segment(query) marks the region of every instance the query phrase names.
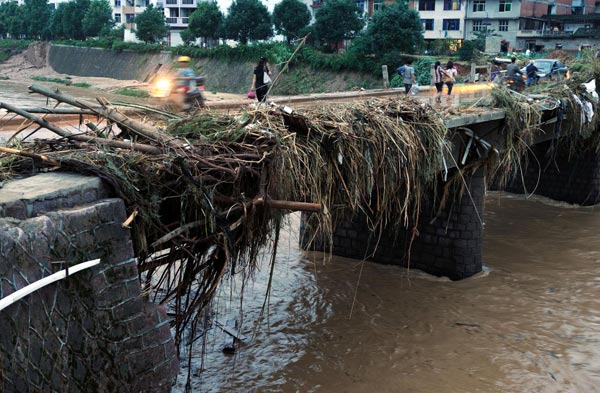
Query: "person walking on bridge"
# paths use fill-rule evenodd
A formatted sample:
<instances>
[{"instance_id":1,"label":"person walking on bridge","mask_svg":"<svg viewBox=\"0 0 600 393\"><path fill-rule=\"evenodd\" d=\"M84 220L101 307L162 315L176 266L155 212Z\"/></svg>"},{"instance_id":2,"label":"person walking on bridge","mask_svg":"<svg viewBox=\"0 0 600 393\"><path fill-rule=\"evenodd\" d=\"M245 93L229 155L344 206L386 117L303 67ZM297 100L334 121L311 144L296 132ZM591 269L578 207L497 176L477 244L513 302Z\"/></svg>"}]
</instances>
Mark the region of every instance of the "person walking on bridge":
<instances>
[{"instance_id":1,"label":"person walking on bridge","mask_svg":"<svg viewBox=\"0 0 600 393\"><path fill-rule=\"evenodd\" d=\"M456 81L455 78L457 74L457 70L452 61L448 61L446 65L445 75L443 78L444 83L446 83L448 89L447 94L449 97L451 94L453 86Z\"/></svg>"},{"instance_id":2,"label":"person walking on bridge","mask_svg":"<svg viewBox=\"0 0 600 393\"><path fill-rule=\"evenodd\" d=\"M441 98L444 81L443 83L443 77L445 73L445 71L442 67L440 61L436 61L434 64L434 74L433 76L434 80L434 84L436 88L436 99L435 97L436 102L441 102Z\"/></svg>"},{"instance_id":3,"label":"person walking on bridge","mask_svg":"<svg viewBox=\"0 0 600 393\"><path fill-rule=\"evenodd\" d=\"M403 82L405 90L405 94L409 94L410 91L414 83L416 83L416 79L414 67L412 67L412 60L408 60L405 65L404 67L403 78Z\"/></svg>"}]
</instances>

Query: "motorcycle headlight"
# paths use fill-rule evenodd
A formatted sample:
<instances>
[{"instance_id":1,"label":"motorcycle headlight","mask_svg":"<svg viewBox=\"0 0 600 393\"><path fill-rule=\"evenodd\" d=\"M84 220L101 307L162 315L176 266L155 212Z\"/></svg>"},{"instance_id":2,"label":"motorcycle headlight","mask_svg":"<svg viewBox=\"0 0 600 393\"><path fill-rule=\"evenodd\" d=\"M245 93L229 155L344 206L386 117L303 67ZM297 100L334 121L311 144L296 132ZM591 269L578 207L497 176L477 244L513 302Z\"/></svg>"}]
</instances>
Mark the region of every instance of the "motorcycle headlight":
<instances>
[{"instance_id":1,"label":"motorcycle headlight","mask_svg":"<svg viewBox=\"0 0 600 393\"><path fill-rule=\"evenodd\" d=\"M152 94L153 97L166 97L170 95L172 85L170 80L168 79L160 78L162 79L157 80L154 86L154 88Z\"/></svg>"}]
</instances>

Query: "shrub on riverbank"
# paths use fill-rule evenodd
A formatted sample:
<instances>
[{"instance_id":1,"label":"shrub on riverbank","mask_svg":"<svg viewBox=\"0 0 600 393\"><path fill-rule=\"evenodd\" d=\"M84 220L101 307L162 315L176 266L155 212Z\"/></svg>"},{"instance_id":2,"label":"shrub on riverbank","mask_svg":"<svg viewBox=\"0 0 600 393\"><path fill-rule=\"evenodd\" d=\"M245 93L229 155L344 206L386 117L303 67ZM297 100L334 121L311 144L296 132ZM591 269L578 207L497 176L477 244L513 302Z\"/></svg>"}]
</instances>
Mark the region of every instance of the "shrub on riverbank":
<instances>
[{"instance_id":1,"label":"shrub on riverbank","mask_svg":"<svg viewBox=\"0 0 600 393\"><path fill-rule=\"evenodd\" d=\"M81 87L86 88L90 88L91 86L92 85L86 82L80 82L74 83L69 79L54 78L50 78L42 76L35 76L30 78L33 79L31 80L48 82L62 84L69 86Z\"/></svg>"}]
</instances>

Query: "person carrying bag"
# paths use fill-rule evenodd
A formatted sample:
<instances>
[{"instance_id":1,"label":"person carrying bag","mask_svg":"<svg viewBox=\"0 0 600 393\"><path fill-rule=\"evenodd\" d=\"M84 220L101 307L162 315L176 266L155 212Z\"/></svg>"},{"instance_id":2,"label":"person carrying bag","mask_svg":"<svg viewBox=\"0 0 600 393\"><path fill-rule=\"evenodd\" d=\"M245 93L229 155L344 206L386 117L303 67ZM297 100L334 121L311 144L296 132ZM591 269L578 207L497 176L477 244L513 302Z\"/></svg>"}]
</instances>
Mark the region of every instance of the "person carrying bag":
<instances>
[{"instance_id":1,"label":"person carrying bag","mask_svg":"<svg viewBox=\"0 0 600 393\"><path fill-rule=\"evenodd\" d=\"M249 92L255 91L256 95L256 99L260 102L266 101L266 95L268 91L270 82L272 83L271 77L271 73L268 67L268 61L266 57L261 57L257 65L254 69L252 84Z\"/></svg>"}]
</instances>

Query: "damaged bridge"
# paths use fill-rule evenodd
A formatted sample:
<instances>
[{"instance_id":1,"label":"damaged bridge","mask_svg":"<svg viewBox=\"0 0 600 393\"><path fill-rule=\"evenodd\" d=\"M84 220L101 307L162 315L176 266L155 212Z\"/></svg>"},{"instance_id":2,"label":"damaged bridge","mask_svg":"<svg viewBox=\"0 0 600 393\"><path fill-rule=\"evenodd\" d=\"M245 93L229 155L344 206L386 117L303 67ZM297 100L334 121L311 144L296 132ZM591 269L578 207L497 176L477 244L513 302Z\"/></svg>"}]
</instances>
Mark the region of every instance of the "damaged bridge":
<instances>
[{"instance_id":1,"label":"damaged bridge","mask_svg":"<svg viewBox=\"0 0 600 393\"><path fill-rule=\"evenodd\" d=\"M0 311L2 382L5 391L101 390L118 386L128 391L169 391L177 372L177 354L187 330L197 331L221 279L229 275L251 273L256 266L258 251L266 245L275 249L282 218L291 210L303 211L301 241L305 248L330 251L337 255L411 267L456 279L466 278L482 270L482 217L484 192L490 187L544 195L573 203L596 204L600 199L600 171L597 102L582 96L577 104L572 95L523 100L505 91L496 92L495 107L460 111L445 117L430 106L409 98L367 101L295 111L288 107L247 108L234 115L203 113L173 121L147 114L144 122L128 117L106 101L86 102L34 84L30 89L74 110L91 111L97 119L75 131L2 102L0 107L30 120L33 134L43 127L55 136L0 147L0 267L3 271L0 297L4 298L52 274L96 258L100 263L18 299ZM582 115L584 101L593 107L592 117Z\"/></svg>"}]
</instances>

